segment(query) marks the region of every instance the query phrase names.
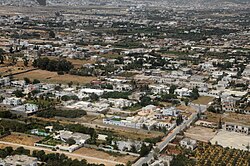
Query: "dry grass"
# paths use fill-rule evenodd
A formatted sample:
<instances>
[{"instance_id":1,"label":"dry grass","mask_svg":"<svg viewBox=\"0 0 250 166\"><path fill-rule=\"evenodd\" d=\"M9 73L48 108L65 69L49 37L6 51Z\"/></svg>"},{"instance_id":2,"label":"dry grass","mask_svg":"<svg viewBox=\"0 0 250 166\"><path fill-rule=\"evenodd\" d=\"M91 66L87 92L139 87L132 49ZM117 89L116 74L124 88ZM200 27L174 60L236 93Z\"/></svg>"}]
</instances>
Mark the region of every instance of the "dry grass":
<instances>
[{"instance_id":1,"label":"dry grass","mask_svg":"<svg viewBox=\"0 0 250 166\"><path fill-rule=\"evenodd\" d=\"M246 114L229 113L224 113L226 114L223 114L222 119L223 122L228 122L240 124L248 126L250 125L250 115Z\"/></svg>"},{"instance_id":2,"label":"dry grass","mask_svg":"<svg viewBox=\"0 0 250 166\"><path fill-rule=\"evenodd\" d=\"M220 118L222 115L220 114L218 114L206 111L205 113L206 119L204 120L211 122L218 123Z\"/></svg>"},{"instance_id":3,"label":"dry grass","mask_svg":"<svg viewBox=\"0 0 250 166\"><path fill-rule=\"evenodd\" d=\"M218 123L218 122L221 116L222 122L226 122L239 124L249 126L250 124L250 115L244 114L230 113L218 114L210 112L205 112L205 114L207 118L206 120L210 122L213 122Z\"/></svg>"},{"instance_id":4,"label":"dry grass","mask_svg":"<svg viewBox=\"0 0 250 166\"><path fill-rule=\"evenodd\" d=\"M85 84L90 82L96 79L96 77L87 77L72 75L67 74L63 75L59 75L55 72L53 72L42 70L34 70L36 71L31 71L27 73L16 75L15 78L22 79L26 77L32 80L35 79L37 79L41 81L41 82L50 83L59 83L66 84L72 81L75 84L79 83L80 84Z\"/></svg>"},{"instance_id":5,"label":"dry grass","mask_svg":"<svg viewBox=\"0 0 250 166\"><path fill-rule=\"evenodd\" d=\"M129 161L133 161L137 158L136 157L128 155L125 155L113 156L103 151L101 151L94 149L86 148L82 147L84 148L81 148L75 151L74 153L79 154L85 155L87 156L99 158L108 160L120 162L125 164Z\"/></svg>"},{"instance_id":6,"label":"dry grass","mask_svg":"<svg viewBox=\"0 0 250 166\"><path fill-rule=\"evenodd\" d=\"M7 65L11 62L5 61L4 63L6 64L1 64L0 67L0 75L4 76L9 74L13 74L26 71L27 70L33 69L33 67L25 67L23 64L23 62L17 62L17 64L13 66L11 66Z\"/></svg>"},{"instance_id":7,"label":"dry grass","mask_svg":"<svg viewBox=\"0 0 250 166\"><path fill-rule=\"evenodd\" d=\"M193 101L194 105L195 104L207 105L208 103L213 101L214 97L206 96L202 96L198 98L198 99Z\"/></svg>"},{"instance_id":8,"label":"dry grass","mask_svg":"<svg viewBox=\"0 0 250 166\"><path fill-rule=\"evenodd\" d=\"M183 111L187 113L195 113L196 111L196 110L189 106L181 105L177 106L176 108Z\"/></svg>"},{"instance_id":9,"label":"dry grass","mask_svg":"<svg viewBox=\"0 0 250 166\"><path fill-rule=\"evenodd\" d=\"M14 143L26 145L31 146L33 146L35 142L37 142L43 139L42 137L41 137L30 135L19 133L12 133L12 134L2 138L0 140L3 141Z\"/></svg>"}]
</instances>

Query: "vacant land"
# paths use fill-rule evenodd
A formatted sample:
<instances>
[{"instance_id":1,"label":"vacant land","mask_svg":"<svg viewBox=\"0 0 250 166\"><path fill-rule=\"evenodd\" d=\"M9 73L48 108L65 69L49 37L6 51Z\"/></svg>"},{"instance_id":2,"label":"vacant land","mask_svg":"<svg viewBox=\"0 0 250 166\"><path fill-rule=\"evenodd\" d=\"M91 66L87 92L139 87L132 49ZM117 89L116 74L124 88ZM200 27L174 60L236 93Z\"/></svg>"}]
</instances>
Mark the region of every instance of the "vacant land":
<instances>
[{"instance_id":1,"label":"vacant land","mask_svg":"<svg viewBox=\"0 0 250 166\"><path fill-rule=\"evenodd\" d=\"M5 76L11 74L19 73L20 72L24 72L28 70L32 69L32 67L23 67L21 63L20 65L19 62L17 65L13 66L8 66L7 63L6 64L0 65L0 74L1 76Z\"/></svg>"},{"instance_id":2,"label":"vacant land","mask_svg":"<svg viewBox=\"0 0 250 166\"><path fill-rule=\"evenodd\" d=\"M189 106L182 105L178 105L180 106L177 106L177 110L178 109L185 112L186 113L190 113L188 114L192 113L195 113L196 111L196 110Z\"/></svg>"},{"instance_id":3,"label":"vacant land","mask_svg":"<svg viewBox=\"0 0 250 166\"><path fill-rule=\"evenodd\" d=\"M226 114L223 114L222 121L225 122L237 123L237 124L239 123L240 124L249 126L250 124L250 115L246 114L229 113L224 113Z\"/></svg>"},{"instance_id":4,"label":"vacant land","mask_svg":"<svg viewBox=\"0 0 250 166\"><path fill-rule=\"evenodd\" d=\"M229 132L224 130L220 130L211 141L212 144L216 144L220 145L224 147L234 148L236 149L247 150L247 147L250 142L250 138L249 136L234 132Z\"/></svg>"},{"instance_id":5,"label":"vacant land","mask_svg":"<svg viewBox=\"0 0 250 166\"><path fill-rule=\"evenodd\" d=\"M250 124L250 115L244 114L230 113L218 114L210 112L206 111L208 112L205 112L205 115L207 119L206 120L210 122L213 122L218 123L218 122L221 117L222 122L226 122L239 124L249 126Z\"/></svg>"},{"instance_id":6,"label":"vacant land","mask_svg":"<svg viewBox=\"0 0 250 166\"><path fill-rule=\"evenodd\" d=\"M204 142L209 142L216 134L216 132L212 129L203 127L195 126L196 127L191 127L185 132L185 136L190 138L193 139Z\"/></svg>"},{"instance_id":7,"label":"vacant land","mask_svg":"<svg viewBox=\"0 0 250 166\"><path fill-rule=\"evenodd\" d=\"M115 161L120 162L125 164L129 161L133 161L137 158L136 157L128 155L126 155L118 154L117 156L111 155L109 153L102 151L94 149L86 148L82 147L84 148L81 148L75 151L74 153L79 154L83 154L87 156L101 158L107 160Z\"/></svg>"},{"instance_id":8,"label":"vacant land","mask_svg":"<svg viewBox=\"0 0 250 166\"><path fill-rule=\"evenodd\" d=\"M206 111L205 113L206 119L206 121L217 123L219 122L219 120L222 116L222 114L218 114Z\"/></svg>"},{"instance_id":9,"label":"vacant land","mask_svg":"<svg viewBox=\"0 0 250 166\"><path fill-rule=\"evenodd\" d=\"M41 137L30 135L19 133L12 133L12 134L7 136L0 139L0 141L4 141L14 143L26 145L31 146L33 146L35 142L37 142L43 139L42 137Z\"/></svg>"},{"instance_id":10,"label":"vacant land","mask_svg":"<svg viewBox=\"0 0 250 166\"><path fill-rule=\"evenodd\" d=\"M196 100L195 100L191 103L197 104L206 105L211 102L213 101L214 97L206 96L202 96L200 97Z\"/></svg>"},{"instance_id":11,"label":"vacant land","mask_svg":"<svg viewBox=\"0 0 250 166\"><path fill-rule=\"evenodd\" d=\"M96 79L96 77L87 77L72 75L67 74L63 75L59 75L55 72L52 72L44 70L34 70L36 71L32 71L22 74L15 75L15 78L22 79L26 77L32 80L35 79L37 79L41 81L41 82L50 83L59 83L66 84L72 81L75 84L79 83L80 84L85 84L91 82L91 81Z\"/></svg>"}]
</instances>

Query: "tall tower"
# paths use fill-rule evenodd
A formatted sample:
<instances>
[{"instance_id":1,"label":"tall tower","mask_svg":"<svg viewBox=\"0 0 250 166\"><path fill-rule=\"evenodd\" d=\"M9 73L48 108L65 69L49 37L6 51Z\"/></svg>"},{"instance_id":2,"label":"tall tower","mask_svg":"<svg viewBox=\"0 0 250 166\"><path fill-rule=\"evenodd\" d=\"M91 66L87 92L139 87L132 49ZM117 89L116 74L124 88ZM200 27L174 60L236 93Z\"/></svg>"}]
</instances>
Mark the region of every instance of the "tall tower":
<instances>
[{"instance_id":1,"label":"tall tower","mask_svg":"<svg viewBox=\"0 0 250 166\"><path fill-rule=\"evenodd\" d=\"M41 5L46 6L46 0L37 0L37 2Z\"/></svg>"}]
</instances>

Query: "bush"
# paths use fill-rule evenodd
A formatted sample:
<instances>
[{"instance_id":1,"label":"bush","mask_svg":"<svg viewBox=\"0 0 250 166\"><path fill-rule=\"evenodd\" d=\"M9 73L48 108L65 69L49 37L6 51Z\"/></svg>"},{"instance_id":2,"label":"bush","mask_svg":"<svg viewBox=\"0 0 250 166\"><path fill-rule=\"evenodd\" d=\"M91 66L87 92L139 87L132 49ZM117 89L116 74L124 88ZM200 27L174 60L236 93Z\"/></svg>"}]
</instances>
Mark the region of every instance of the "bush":
<instances>
[{"instance_id":1,"label":"bush","mask_svg":"<svg viewBox=\"0 0 250 166\"><path fill-rule=\"evenodd\" d=\"M58 71L57 74L60 75L64 75L64 72L62 71Z\"/></svg>"},{"instance_id":2,"label":"bush","mask_svg":"<svg viewBox=\"0 0 250 166\"><path fill-rule=\"evenodd\" d=\"M47 118L51 118L56 116L60 117L73 118L83 117L81 116L87 115L86 111L82 110L45 110L47 111L42 111L37 113L37 116Z\"/></svg>"}]
</instances>

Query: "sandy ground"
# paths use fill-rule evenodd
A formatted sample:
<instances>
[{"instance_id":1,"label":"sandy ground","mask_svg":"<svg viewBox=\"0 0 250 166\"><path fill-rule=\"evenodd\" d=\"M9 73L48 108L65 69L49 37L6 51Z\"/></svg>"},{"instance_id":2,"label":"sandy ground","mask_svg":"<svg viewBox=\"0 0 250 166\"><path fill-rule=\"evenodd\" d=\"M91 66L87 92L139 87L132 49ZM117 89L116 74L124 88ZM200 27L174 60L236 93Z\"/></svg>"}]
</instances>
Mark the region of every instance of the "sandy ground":
<instances>
[{"instance_id":1,"label":"sandy ground","mask_svg":"<svg viewBox=\"0 0 250 166\"><path fill-rule=\"evenodd\" d=\"M137 158L136 157L128 155L114 156L111 155L105 152L94 149L86 148L82 147L84 148L81 148L75 151L74 153L79 154L88 155L86 156L95 157L101 157L103 159L114 161L115 161L123 163L127 163L129 161L133 161Z\"/></svg>"},{"instance_id":2,"label":"sandy ground","mask_svg":"<svg viewBox=\"0 0 250 166\"><path fill-rule=\"evenodd\" d=\"M220 130L211 141L212 144L216 144L216 143L224 147L234 148L243 150L247 150L246 145L247 147L249 143L250 145L250 136L248 135L244 135L239 133L233 132L229 132L224 130Z\"/></svg>"},{"instance_id":3,"label":"sandy ground","mask_svg":"<svg viewBox=\"0 0 250 166\"><path fill-rule=\"evenodd\" d=\"M208 103L213 101L214 97L204 96L199 97L198 99L193 101L192 103L196 104L207 105Z\"/></svg>"},{"instance_id":4,"label":"sandy ground","mask_svg":"<svg viewBox=\"0 0 250 166\"><path fill-rule=\"evenodd\" d=\"M37 142L43 139L44 138L36 136L24 134L11 133L13 134L7 136L0 139L0 141L4 141L9 142L21 144L31 146L33 146L35 142Z\"/></svg>"},{"instance_id":5,"label":"sandy ground","mask_svg":"<svg viewBox=\"0 0 250 166\"><path fill-rule=\"evenodd\" d=\"M37 70L26 73L17 75L16 74L15 78L22 79L26 77L32 80L35 79L37 79L41 81L41 82L52 83L63 83L65 84L71 82L71 81L76 84L76 83L83 84L91 82L91 81L96 79L96 77L87 77L72 75L66 74L62 75L58 75L56 72L52 72L43 70Z\"/></svg>"},{"instance_id":6,"label":"sandy ground","mask_svg":"<svg viewBox=\"0 0 250 166\"><path fill-rule=\"evenodd\" d=\"M185 133L185 137L186 136L193 139L204 142L209 142L216 134L217 133L213 131L213 129L197 126L193 127L192 125Z\"/></svg>"}]
</instances>

